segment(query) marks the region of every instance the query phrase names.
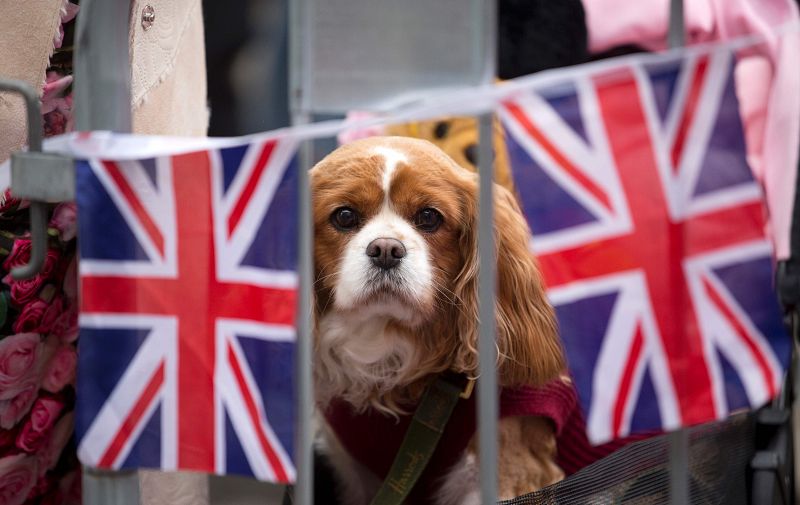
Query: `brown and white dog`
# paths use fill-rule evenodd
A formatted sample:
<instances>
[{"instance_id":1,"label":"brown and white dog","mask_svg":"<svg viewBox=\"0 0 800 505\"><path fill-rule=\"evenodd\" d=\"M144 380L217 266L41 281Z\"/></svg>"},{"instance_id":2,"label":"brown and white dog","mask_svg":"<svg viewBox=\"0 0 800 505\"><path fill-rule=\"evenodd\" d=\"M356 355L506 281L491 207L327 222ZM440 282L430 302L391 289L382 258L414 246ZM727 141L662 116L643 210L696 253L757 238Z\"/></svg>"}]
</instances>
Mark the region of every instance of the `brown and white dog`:
<instances>
[{"instance_id":1,"label":"brown and white dog","mask_svg":"<svg viewBox=\"0 0 800 505\"><path fill-rule=\"evenodd\" d=\"M322 160L311 172L315 233L315 286L316 306L315 377L319 406L324 410L331 401L345 401L356 411L376 410L386 416L398 416L412 409L427 384L435 375L448 369L474 377L477 373L477 175L463 168L428 141L399 137L372 137L343 146ZM540 274L528 248L531 234L514 198L505 188L494 185L498 283L496 313L499 381L502 386L539 385L558 376L565 367L552 310L546 299ZM508 417L500 420L498 473L500 499L517 496L561 479L564 475L555 463L555 440L552 425L539 417ZM381 480L350 455L330 428L323 430L328 452L340 479L344 503L368 504ZM441 504L478 503L477 461L474 442L469 444L454 466L441 476L439 489L431 500Z\"/></svg>"}]
</instances>

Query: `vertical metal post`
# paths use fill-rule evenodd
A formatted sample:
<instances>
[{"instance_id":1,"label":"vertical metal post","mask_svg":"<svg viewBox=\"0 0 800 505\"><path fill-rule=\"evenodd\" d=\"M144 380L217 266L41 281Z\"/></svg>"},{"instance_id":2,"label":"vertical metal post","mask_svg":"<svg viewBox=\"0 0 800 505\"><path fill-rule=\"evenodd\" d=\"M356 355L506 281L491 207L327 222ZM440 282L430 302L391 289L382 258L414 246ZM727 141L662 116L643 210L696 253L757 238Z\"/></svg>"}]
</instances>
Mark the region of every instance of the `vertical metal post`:
<instances>
[{"instance_id":1,"label":"vertical metal post","mask_svg":"<svg viewBox=\"0 0 800 505\"><path fill-rule=\"evenodd\" d=\"M313 258L313 226L311 208L311 191L308 173L313 164L313 140L304 140L300 148L298 172L299 198L298 225L299 260L298 264L299 286L299 294L297 320L297 358L296 363L298 432L295 458L297 471L294 500L296 505L311 505L313 501L313 420L314 410L314 400L312 366L313 336L312 318ZM295 124L308 124L309 114L295 114Z\"/></svg>"},{"instance_id":2,"label":"vertical metal post","mask_svg":"<svg viewBox=\"0 0 800 505\"><path fill-rule=\"evenodd\" d=\"M689 503L689 495L688 474L689 470L688 459L688 432L684 429L668 434L669 450L670 488L670 505L683 505ZM682 47L685 43L685 29L683 0L670 0L668 42L670 48Z\"/></svg>"},{"instance_id":3,"label":"vertical metal post","mask_svg":"<svg viewBox=\"0 0 800 505\"><path fill-rule=\"evenodd\" d=\"M93 0L81 0L81 13L77 18L75 63L75 113L77 130L107 130L119 132L131 132L130 68L128 43L129 31L130 3L123 1ZM139 501L139 480L136 471L118 472L108 472L84 467L83 475L83 505L137 505Z\"/></svg>"},{"instance_id":4,"label":"vertical metal post","mask_svg":"<svg viewBox=\"0 0 800 505\"><path fill-rule=\"evenodd\" d=\"M492 113L487 113L479 117L479 210L478 233L479 275L479 377L477 395L481 502L485 505L495 503L497 498L497 421L499 409L496 362L497 356L495 333L496 259L494 233L493 184L493 168Z\"/></svg>"},{"instance_id":5,"label":"vertical metal post","mask_svg":"<svg viewBox=\"0 0 800 505\"><path fill-rule=\"evenodd\" d=\"M496 362L497 360L495 306L496 290L496 260L494 230L493 183L494 168L493 110L479 116L479 147L478 151L479 185L478 251L479 257L479 281L478 285L479 315L479 376L477 396L477 409L481 503L487 505L497 503L497 431L499 407ZM495 80L497 43L496 33L497 5L495 0L485 0L482 5L484 11L478 18L482 24L484 65L482 74L485 85Z\"/></svg>"},{"instance_id":6,"label":"vertical metal post","mask_svg":"<svg viewBox=\"0 0 800 505\"><path fill-rule=\"evenodd\" d=\"M683 46L685 43L685 32L684 9L683 0L670 0L669 20L668 41L669 48L675 48Z\"/></svg>"}]
</instances>

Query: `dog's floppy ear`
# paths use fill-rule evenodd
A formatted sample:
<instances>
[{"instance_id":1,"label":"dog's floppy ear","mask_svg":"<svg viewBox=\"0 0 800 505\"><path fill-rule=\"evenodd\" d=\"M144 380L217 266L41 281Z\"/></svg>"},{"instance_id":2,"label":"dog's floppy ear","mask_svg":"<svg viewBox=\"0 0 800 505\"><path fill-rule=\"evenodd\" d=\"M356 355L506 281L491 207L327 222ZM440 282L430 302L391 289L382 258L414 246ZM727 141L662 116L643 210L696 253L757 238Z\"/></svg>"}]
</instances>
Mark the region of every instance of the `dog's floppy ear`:
<instances>
[{"instance_id":1,"label":"dog's floppy ear","mask_svg":"<svg viewBox=\"0 0 800 505\"><path fill-rule=\"evenodd\" d=\"M502 386L542 384L558 376L566 366L558 335L554 312L546 297L541 275L529 247L530 232L512 193L495 183L494 190L495 234L497 266L496 316L499 379ZM463 348L474 353L477 346L477 275L478 271L477 248L477 184L473 184L473 196L465 200L469 207L461 238L463 268L456 280L455 292L462 306L458 328Z\"/></svg>"}]
</instances>

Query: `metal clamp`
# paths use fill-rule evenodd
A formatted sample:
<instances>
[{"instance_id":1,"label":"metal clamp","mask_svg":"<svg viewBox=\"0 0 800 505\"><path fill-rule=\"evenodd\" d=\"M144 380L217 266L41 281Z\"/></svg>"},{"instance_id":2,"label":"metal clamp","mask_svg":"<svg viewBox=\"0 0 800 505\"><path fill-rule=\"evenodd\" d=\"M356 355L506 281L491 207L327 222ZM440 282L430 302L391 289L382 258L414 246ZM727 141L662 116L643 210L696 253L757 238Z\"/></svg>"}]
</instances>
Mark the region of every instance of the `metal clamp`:
<instances>
[{"instance_id":1,"label":"metal clamp","mask_svg":"<svg viewBox=\"0 0 800 505\"><path fill-rule=\"evenodd\" d=\"M19 280L31 278L38 274L44 264L47 241L47 203L41 200L51 199L55 201L69 199L62 196L69 196L68 192L74 190L73 185L52 178L54 174L64 177L70 176L73 168L71 160L61 157L42 153L42 121L38 95L33 88L23 81L4 79L0 79L0 91L16 92L24 98L26 107L28 132L28 152L13 153L11 159L12 186L15 196L32 199L30 207L31 239L31 257L28 264L12 269L11 274L14 279ZM35 184L42 191L34 191L31 184ZM42 192L47 195L52 195L54 198L42 198ZM57 191L60 187L62 192Z\"/></svg>"}]
</instances>

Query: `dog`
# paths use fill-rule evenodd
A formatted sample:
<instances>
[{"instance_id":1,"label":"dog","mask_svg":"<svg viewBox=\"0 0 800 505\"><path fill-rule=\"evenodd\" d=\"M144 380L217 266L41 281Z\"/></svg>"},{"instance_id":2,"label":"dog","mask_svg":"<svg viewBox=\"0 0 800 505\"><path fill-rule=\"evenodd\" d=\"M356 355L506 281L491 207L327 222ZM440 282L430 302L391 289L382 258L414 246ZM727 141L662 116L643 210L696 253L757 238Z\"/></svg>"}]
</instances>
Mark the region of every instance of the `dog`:
<instances>
[{"instance_id":1,"label":"dog","mask_svg":"<svg viewBox=\"0 0 800 505\"><path fill-rule=\"evenodd\" d=\"M338 479L341 503L358 505L370 502L386 474L386 464L371 464L374 458L393 459L396 448L383 443L403 436L389 433L408 419L428 383L445 371L473 378L477 376L477 272L477 177L427 141L402 137L372 137L339 147L310 170L313 200L315 280L315 388L322 421L321 438ZM495 183L494 188L497 272L496 316L499 384L504 388L541 385L558 377L566 368L553 310L546 298L541 275L529 250L530 233L513 194ZM499 420L498 500L512 498L561 480L563 473L556 463L555 427L543 416L506 416ZM465 504L480 502L473 402L457 405L437 450L407 503ZM462 432L460 444L445 440L451 432ZM441 456L445 444L454 454ZM432 468L438 457L440 468Z\"/></svg>"}]
</instances>

